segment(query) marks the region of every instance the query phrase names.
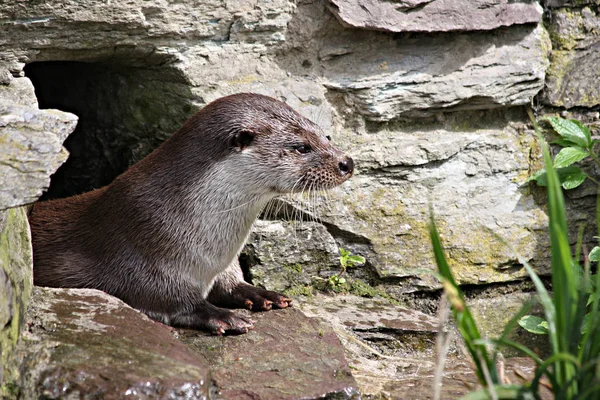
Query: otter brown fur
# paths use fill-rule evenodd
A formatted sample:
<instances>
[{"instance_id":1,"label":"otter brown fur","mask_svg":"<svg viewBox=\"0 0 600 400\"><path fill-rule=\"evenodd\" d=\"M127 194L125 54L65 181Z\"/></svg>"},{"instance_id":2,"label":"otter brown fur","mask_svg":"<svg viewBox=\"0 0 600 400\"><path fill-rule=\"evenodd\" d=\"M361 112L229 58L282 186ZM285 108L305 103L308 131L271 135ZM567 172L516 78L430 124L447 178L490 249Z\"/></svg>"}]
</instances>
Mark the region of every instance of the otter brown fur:
<instances>
[{"instance_id":1,"label":"otter brown fur","mask_svg":"<svg viewBox=\"0 0 600 400\"><path fill-rule=\"evenodd\" d=\"M119 176L108 186L73 197L37 203L30 214L34 256L34 283L43 286L99 289L117 297L159 321L176 326L208 330L217 334L245 332L253 326L251 320L218 306L256 310L288 307L292 301L286 296L245 283L237 259L253 222L268 201L280 194L310 189L329 189L347 180L353 173L353 160L331 144L319 127L281 102L266 96L244 93L221 98L209 104L192 117L160 147Z\"/></svg>"}]
</instances>

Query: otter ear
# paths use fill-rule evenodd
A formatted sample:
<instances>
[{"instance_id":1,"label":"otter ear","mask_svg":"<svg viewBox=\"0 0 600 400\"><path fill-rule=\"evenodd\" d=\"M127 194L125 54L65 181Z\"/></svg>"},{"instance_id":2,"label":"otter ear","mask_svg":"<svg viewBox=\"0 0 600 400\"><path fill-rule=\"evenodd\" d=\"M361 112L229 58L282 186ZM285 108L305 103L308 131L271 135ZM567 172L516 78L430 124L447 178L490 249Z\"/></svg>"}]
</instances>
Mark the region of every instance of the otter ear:
<instances>
[{"instance_id":1,"label":"otter ear","mask_svg":"<svg viewBox=\"0 0 600 400\"><path fill-rule=\"evenodd\" d=\"M238 151L242 151L252 143L254 139L255 133L247 130L243 130L236 133L232 139L232 146L235 147Z\"/></svg>"}]
</instances>

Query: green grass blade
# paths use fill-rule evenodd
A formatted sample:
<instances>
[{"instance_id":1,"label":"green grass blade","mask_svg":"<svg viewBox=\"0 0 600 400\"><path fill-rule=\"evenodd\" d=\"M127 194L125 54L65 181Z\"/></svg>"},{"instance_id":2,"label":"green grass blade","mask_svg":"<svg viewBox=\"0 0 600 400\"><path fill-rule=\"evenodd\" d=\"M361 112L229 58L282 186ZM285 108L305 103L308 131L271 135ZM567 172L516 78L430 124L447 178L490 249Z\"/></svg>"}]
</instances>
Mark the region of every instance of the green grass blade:
<instances>
[{"instance_id":1,"label":"green grass blade","mask_svg":"<svg viewBox=\"0 0 600 400\"><path fill-rule=\"evenodd\" d=\"M430 210L430 225L429 223L430 236L433 247L434 255L444 289L452 306L452 310L457 327L475 364L477 377L482 385L488 386L488 381L485 374L489 372L489 379L493 385L500 383L496 366L489 354L485 346L475 344L474 341L481 338L480 332L465 300L464 295L455 280L446 259L445 254L434 219L432 210Z\"/></svg>"},{"instance_id":2,"label":"green grass blade","mask_svg":"<svg viewBox=\"0 0 600 400\"><path fill-rule=\"evenodd\" d=\"M553 384L553 388L557 390L565 389L565 384L572 383L575 376L571 375L569 379L564 382L560 382L556 371L549 371L549 367L554 364L556 366L558 362L571 365L574 369L578 368L580 364L576 357L571 354L564 352L566 353L557 353L552 355L536 368L536 372L531 384L532 389L537 392L538 391L539 381L543 375L547 376Z\"/></svg>"},{"instance_id":3,"label":"green grass blade","mask_svg":"<svg viewBox=\"0 0 600 400\"><path fill-rule=\"evenodd\" d=\"M568 239L564 200L560 183L557 172L553 167L552 160L548 147L540 132L532 112L528 110L538 136L544 159L548 183L548 207L551 253L551 262L553 293L554 314L556 329L556 334L549 337L552 342L556 341L552 346L554 355L567 353L572 347L572 330L577 313L579 282L579 271L575 270ZM558 384L562 385L571 381L576 374L576 368L570 363L566 362L564 358L555 358L553 368ZM560 128L566 129L567 124L555 119L549 119L555 129L559 131L557 124L561 124ZM566 395L573 396L578 388L570 386ZM584 136L577 126L576 132ZM552 322L547 318L549 328ZM564 132L558 132L565 138ZM569 140L575 140L574 137L568 137Z\"/></svg>"},{"instance_id":4,"label":"green grass blade","mask_svg":"<svg viewBox=\"0 0 600 400\"><path fill-rule=\"evenodd\" d=\"M519 320L527 314L532 309L533 305L533 300L529 300L524 303L516 314L509 321L505 326L501 335L498 340L506 339L510 333L514 330L519 323Z\"/></svg>"},{"instance_id":5,"label":"green grass blade","mask_svg":"<svg viewBox=\"0 0 600 400\"><path fill-rule=\"evenodd\" d=\"M496 347L503 346L512 348L517 351L521 353L525 356L530 357L536 364L541 365L544 361L536 355L532 350L521 344L505 338L501 339L479 339L474 341L475 344L488 345L492 345Z\"/></svg>"},{"instance_id":6,"label":"green grass blade","mask_svg":"<svg viewBox=\"0 0 600 400\"><path fill-rule=\"evenodd\" d=\"M593 400L600 398L600 383L595 385L587 388L583 391L579 397L580 400L595 399ZM592 394L597 393L599 394L594 395Z\"/></svg>"},{"instance_id":7,"label":"green grass blade","mask_svg":"<svg viewBox=\"0 0 600 400\"><path fill-rule=\"evenodd\" d=\"M589 327L587 331L583 336L579 348L578 359L583 363L589 360L598 358L600 349L600 273L597 272L595 282L595 289L592 295L594 296L594 300L591 305L589 316Z\"/></svg>"}]
</instances>

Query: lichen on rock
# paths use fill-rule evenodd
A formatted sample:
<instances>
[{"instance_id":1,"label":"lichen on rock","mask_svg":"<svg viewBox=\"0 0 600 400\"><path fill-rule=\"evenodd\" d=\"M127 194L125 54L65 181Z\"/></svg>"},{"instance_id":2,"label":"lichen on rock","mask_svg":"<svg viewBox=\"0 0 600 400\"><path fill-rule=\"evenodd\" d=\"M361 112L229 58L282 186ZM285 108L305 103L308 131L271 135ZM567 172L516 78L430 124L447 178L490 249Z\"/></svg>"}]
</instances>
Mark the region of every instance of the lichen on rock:
<instances>
[{"instance_id":1,"label":"lichen on rock","mask_svg":"<svg viewBox=\"0 0 600 400\"><path fill-rule=\"evenodd\" d=\"M33 283L31 239L25 209L21 208L15 208L0 212L0 350L0 397L5 397L11 398L13 389L8 383L19 377L19 371L15 366L19 359L14 353L20 333L25 323L25 315L31 294Z\"/></svg>"}]
</instances>

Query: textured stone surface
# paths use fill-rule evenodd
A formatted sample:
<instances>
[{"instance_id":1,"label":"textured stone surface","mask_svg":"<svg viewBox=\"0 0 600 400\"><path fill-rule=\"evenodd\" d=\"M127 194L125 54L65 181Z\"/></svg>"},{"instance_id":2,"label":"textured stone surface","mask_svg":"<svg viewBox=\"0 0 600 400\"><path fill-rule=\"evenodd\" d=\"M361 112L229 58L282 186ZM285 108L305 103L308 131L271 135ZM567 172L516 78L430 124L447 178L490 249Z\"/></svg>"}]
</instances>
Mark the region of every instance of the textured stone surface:
<instances>
[{"instance_id":1,"label":"textured stone surface","mask_svg":"<svg viewBox=\"0 0 600 400\"><path fill-rule=\"evenodd\" d=\"M321 57L326 58L324 51L332 54L330 59L324 60L324 85L330 89L342 92L346 103L367 119L377 121L386 121L402 116L418 116L431 115L442 110L453 111L457 110L486 109L527 104L543 87L549 47L547 35L542 28L518 27L498 33L460 34L451 37L439 36L408 38L399 42L392 37L382 37L374 42L369 33L358 37L353 31L343 30L328 48L321 49Z\"/></svg>"},{"instance_id":2,"label":"textured stone surface","mask_svg":"<svg viewBox=\"0 0 600 400\"><path fill-rule=\"evenodd\" d=\"M544 0L544 5L549 8L568 7L576 7L586 5L600 4L600 0Z\"/></svg>"},{"instance_id":3,"label":"textured stone surface","mask_svg":"<svg viewBox=\"0 0 600 400\"><path fill-rule=\"evenodd\" d=\"M159 65L167 60L180 59L185 62L187 58L174 49L185 50L187 41L211 40L216 41L236 40L271 44L283 40L287 22L293 9L293 4L285 0L275 0L267 2L251 1L204 1L191 4L173 4L165 0L148 3L144 1L129 1L112 4L96 0L83 2L71 1L65 3L42 2L33 7L27 7L17 0L4 2L0 15L0 25L5 33L0 41L0 57L10 61L34 61L64 59L73 60L97 60L101 58L109 58L117 62L127 61L142 66ZM96 40L90 41L91 34ZM37 49L33 53L28 49Z\"/></svg>"},{"instance_id":4,"label":"textured stone surface","mask_svg":"<svg viewBox=\"0 0 600 400\"><path fill-rule=\"evenodd\" d=\"M0 209L3 209L33 202L40 196L49 183L49 176L67 159L67 154L61 146L69 133L73 131L77 122L77 118L71 114L56 110L40 110L35 107L0 101Z\"/></svg>"},{"instance_id":5,"label":"textured stone surface","mask_svg":"<svg viewBox=\"0 0 600 400\"><path fill-rule=\"evenodd\" d=\"M503 0L411 0L389 1L367 0L329 0L331 4L330 8L343 24L353 27L396 32L436 32L474 30L489 30L517 24L537 23L541 20L542 8L537 2L526 0L517 1Z\"/></svg>"},{"instance_id":6,"label":"textured stone surface","mask_svg":"<svg viewBox=\"0 0 600 400\"><path fill-rule=\"evenodd\" d=\"M326 296L319 294L315 296L298 299L298 305L307 315L319 318L331 324L345 347L348 360L363 394L376 394L387 393L392 398L401 398L406 395L406 385L399 385L385 389L386 385L404 382L408 379L420 381L425 377L418 374L422 370L431 372L434 364L435 338L437 327L436 318L392 304L383 299L366 299L351 295ZM430 395L431 381L428 385L423 382L419 383L419 391L411 394L411 398L426 398ZM456 388L451 385L444 389L449 393L455 393Z\"/></svg>"},{"instance_id":7,"label":"textured stone surface","mask_svg":"<svg viewBox=\"0 0 600 400\"><path fill-rule=\"evenodd\" d=\"M392 399L433 399L433 385L438 359L436 355L436 336L440 324L438 318L391 304L383 299L366 299L348 295L328 296L319 295L301 300L298 305L307 315L319 318L331 324L346 348L346 356L363 395L372 395ZM471 363L466 359L454 339L458 337L455 333L448 350L442 377L441 399L457 399L468 393L470 388L478 385ZM520 382L522 377L531 379L533 375L533 362L524 358L509 358L500 365L512 383ZM486 312L481 308L484 304L504 310L501 305L517 303L506 299L496 302L486 301L478 302L477 313ZM542 399L552 399L548 390L543 390ZM500 334L496 329L491 337Z\"/></svg>"},{"instance_id":8,"label":"textured stone surface","mask_svg":"<svg viewBox=\"0 0 600 400\"><path fill-rule=\"evenodd\" d=\"M594 107L600 105L600 89L597 84L600 73L599 67L600 63L600 16L597 7L585 7L581 9L561 9L553 11L551 22L549 26L553 45L552 63L548 72L547 87L545 91L545 101L551 105L568 108L577 107Z\"/></svg>"},{"instance_id":9,"label":"textured stone surface","mask_svg":"<svg viewBox=\"0 0 600 400\"><path fill-rule=\"evenodd\" d=\"M519 114L471 113L467 116L448 116L444 121L418 125L411 123L384 126L370 134L353 137L354 145L362 150L353 153L360 172L339 190L330 194L329 209L324 210L322 218L340 229L340 240L344 247L364 256L382 277L419 277L406 289L436 287L440 284L433 275L434 267L428 233L429 205L433 205L437 222L457 278L462 282L475 284L514 280L526 275L512 251L496 238L496 233L507 240L527 259L539 258L541 268L545 257L539 250L544 246L543 232L546 217L532 198L528 187L523 185L530 167L529 149L536 144L532 133L518 123Z\"/></svg>"},{"instance_id":10,"label":"textured stone surface","mask_svg":"<svg viewBox=\"0 0 600 400\"><path fill-rule=\"evenodd\" d=\"M24 326L26 308L31 294L33 278L32 271L32 259L30 235L25 210L21 208L0 211L0 359L0 397L10 397L10 392L1 385L4 380L15 379L18 375L18 371L13 367L18 359L13 352L18 340L20 329Z\"/></svg>"},{"instance_id":11,"label":"textured stone surface","mask_svg":"<svg viewBox=\"0 0 600 400\"><path fill-rule=\"evenodd\" d=\"M18 390L22 398L37 398L43 394L43 398L76 398L85 399L108 398L145 398L168 399L174 398L201 399L207 398L210 384L207 365L189 349L173 337L171 330L129 307L119 300L96 290L35 288L28 314L27 325L19 348L21 379L14 382L13 391Z\"/></svg>"},{"instance_id":12,"label":"textured stone surface","mask_svg":"<svg viewBox=\"0 0 600 400\"><path fill-rule=\"evenodd\" d=\"M97 62L83 80L103 82L104 91L89 102L88 113L82 109L83 144L94 143L93 151L107 156L101 169L82 147L72 150L86 161L85 171L75 167L76 175L64 174L64 182L87 181L87 189L105 184L101 179L110 179L152 148L196 108L220 96L241 91L254 91L276 96L324 126L334 139L357 160L358 172L354 179L321 203L326 228L315 226L302 233L295 250L290 247L291 228L271 233L270 246L281 250L259 256L270 263L262 275L285 282L291 271L304 270L304 283L314 276L326 277L335 271L338 244L364 256L381 277L402 278L403 291L436 287L425 229L428 203L432 196L440 219L449 227L446 245L451 246L455 265L461 265L460 277L470 283L496 282L523 278L523 271L512 267L515 259L507 250L488 244L494 234L483 232L483 225L515 242L518 248L531 260L539 243L536 232L545 219L531 198L518 186L527 176L531 138L493 119L473 127L472 119L487 118L484 114L442 117L451 121L397 124L398 118L416 118L448 111L485 109L525 104L542 88L549 42L543 29L524 24L493 31L399 37L386 33L342 27L323 1L302 2L295 7L285 1L259 4L203 2L199 10L157 2L153 7L136 1L112 7L93 1L86 8L72 2L57 10L48 2L33 10L10 1L4 9L5 42L0 43L0 51L15 75L23 66L10 60L33 61L60 60ZM97 109L96 120L112 124L102 125L83 121ZM309 244L307 235L326 237L323 243ZM487 244L479 245L469 233L479 232ZM297 259L305 245L310 249L310 259ZM78 65L73 65L68 76L78 76ZM53 89L39 97L52 99ZM71 103L88 104L75 96ZM88 40L90 33L96 38L92 45ZM393 121L386 125L371 121ZM40 70L42 78L50 70ZM525 119L523 113L512 119Z\"/></svg>"},{"instance_id":13,"label":"textured stone surface","mask_svg":"<svg viewBox=\"0 0 600 400\"><path fill-rule=\"evenodd\" d=\"M295 223L266 221L256 221L253 231L250 236L242 257L250 268L253 284L275 291L282 291L297 286L309 285L316 277L325 278L339 271L338 249L334 239L321 224L310 222L299 222Z\"/></svg>"},{"instance_id":14,"label":"textured stone surface","mask_svg":"<svg viewBox=\"0 0 600 400\"><path fill-rule=\"evenodd\" d=\"M393 331L397 334L407 333L412 334L422 334L430 337L437 332L437 323L436 318L414 310L410 310L390 303L382 299L368 299L352 295L325 296L320 294L314 297L303 299L299 307L309 316L319 317L324 320L328 321L334 326L358 332L369 332Z\"/></svg>"},{"instance_id":15,"label":"textured stone surface","mask_svg":"<svg viewBox=\"0 0 600 400\"><path fill-rule=\"evenodd\" d=\"M305 223L259 222L246 253L255 263L252 272L257 283L273 288L308 285L339 272L337 249L342 247L367 258L367 265L350 270L346 277L371 282L370 296L382 288L402 300L402 293L440 288L434 276L426 227L431 202L449 257L462 283L482 284L519 280L525 276L513 253L494 237L499 233L543 273L548 263L543 194L522 184L539 165L535 140L524 124L527 115L513 106L526 105L546 85L543 101L552 106L576 109L588 121L597 121L598 0L546 0L552 49L544 27L535 25L541 13L536 1L365 0L245 1L240 0L184 2L130 0L122 3L93 0L27 3L5 0L0 9L0 113L2 139L11 129L11 146L0 145L0 209L35 200L64 156L59 138L75 121L64 114L37 110L36 95L42 108L57 107L80 116L80 138L70 143L74 172L63 174L64 194L101 186L168 137L187 116L211 100L235 92L252 91L275 96L322 125L338 144L355 156L357 175L341 188L307 206L306 199L288 202ZM360 300L316 298L332 308L335 322L354 339L341 338L361 357L353 358L357 378L368 393L418 393L421 398L430 397L432 325L419 332L399 327L404 312L376 301L373 309L353 321L350 316ZM208 338L232 353L219 353L223 363L215 376L227 384L226 374L242 374L246 367L270 377L293 376L293 369L253 365L232 355L248 350L247 338L258 337L272 345L275 337L293 348L290 332L280 332L304 318L290 311L256 316L265 331L238 338ZM587 186L569 194L571 221L589 221L594 188ZM445 381L447 399L466 393L457 377L469 367L459 359ZM493 327L502 322L488 314L490 305L505 306L504 299L485 300L477 306ZM15 308L0 302L0 322L15 327ZM15 293L6 271L0 280L0 299L10 299ZM25 361L50 360L51 343L34 343L40 352ZM53 339L58 331L37 329L48 321L33 321L31 335ZM101 381L82 378L66 389L76 391ZM387 356L404 358L400 363L375 354L356 343L356 339ZM262 397L283 386L282 380L271 379ZM57 375L49 375L49 394L62 387ZM30 254L11 243L9 251L26 261ZM23 225L4 229L4 237L19 237ZM223 394L238 394L239 388L223 386ZM264 359L269 353L263 347L257 354ZM36 94L25 75L36 81ZM47 152L23 151L27 146ZM376 380L378 368L386 377ZM544 71L552 61L547 81Z\"/></svg>"},{"instance_id":16,"label":"textured stone surface","mask_svg":"<svg viewBox=\"0 0 600 400\"><path fill-rule=\"evenodd\" d=\"M308 318L297 309L288 309L252 314L252 318L255 322L255 329L244 335L227 337L220 337L200 335L192 331L180 331L181 340L201 354L212 367L211 376L223 399L253 399L257 400L280 399L315 399L320 398L359 399L356 384L344 356L344 351L336 335L329 326L315 319Z\"/></svg>"},{"instance_id":17,"label":"textured stone surface","mask_svg":"<svg viewBox=\"0 0 600 400\"><path fill-rule=\"evenodd\" d=\"M517 293L501 294L492 298L469 299L468 304L483 337L498 337L512 317L517 314L525 303L534 300L535 294L531 293ZM508 339L525 345L536 353L541 356L547 356L550 348L547 335L537 335L529 333L519 326L508 336ZM512 348L503 348L502 353L506 356L512 356L514 357L523 355ZM528 313L544 317L541 306L536 306Z\"/></svg>"}]
</instances>

